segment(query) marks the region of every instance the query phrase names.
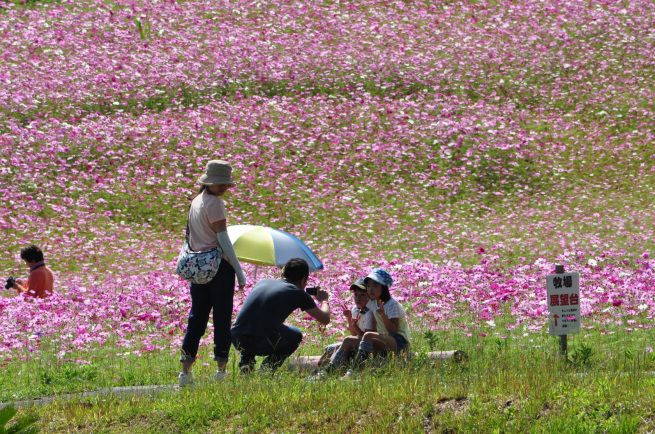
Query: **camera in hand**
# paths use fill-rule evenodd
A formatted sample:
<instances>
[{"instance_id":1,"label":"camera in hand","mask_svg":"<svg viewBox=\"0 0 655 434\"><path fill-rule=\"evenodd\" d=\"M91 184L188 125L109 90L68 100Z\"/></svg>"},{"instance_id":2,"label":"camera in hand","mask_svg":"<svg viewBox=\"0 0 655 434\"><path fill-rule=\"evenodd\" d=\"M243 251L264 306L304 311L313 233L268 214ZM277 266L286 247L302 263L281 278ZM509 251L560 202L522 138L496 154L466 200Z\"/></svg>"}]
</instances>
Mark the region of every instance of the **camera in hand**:
<instances>
[{"instance_id":1,"label":"camera in hand","mask_svg":"<svg viewBox=\"0 0 655 434\"><path fill-rule=\"evenodd\" d=\"M319 288L320 290L320 286L309 286L311 287L306 287L305 290L308 294L312 296L316 296L318 293Z\"/></svg>"},{"instance_id":2,"label":"camera in hand","mask_svg":"<svg viewBox=\"0 0 655 434\"><path fill-rule=\"evenodd\" d=\"M9 289L13 287L16 282L14 277L9 277L5 285L5 289Z\"/></svg>"}]
</instances>

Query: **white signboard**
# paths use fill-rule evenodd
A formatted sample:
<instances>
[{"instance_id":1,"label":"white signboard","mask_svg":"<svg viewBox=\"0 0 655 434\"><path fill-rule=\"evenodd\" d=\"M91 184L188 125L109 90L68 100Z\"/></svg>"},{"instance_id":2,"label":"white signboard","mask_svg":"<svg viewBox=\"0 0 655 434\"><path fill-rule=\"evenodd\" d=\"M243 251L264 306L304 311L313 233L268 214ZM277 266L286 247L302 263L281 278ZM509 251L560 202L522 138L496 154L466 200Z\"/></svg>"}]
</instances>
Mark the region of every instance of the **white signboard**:
<instances>
[{"instance_id":1,"label":"white signboard","mask_svg":"<svg viewBox=\"0 0 655 434\"><path fill-rule=\"evenodd\" d=\"M550 335L562 335L574 333L578 333L580 328L580 306L579 275L577 272L569 273L547 275L547 302L549 314L549 331Z\"/></svg>"}]
</instances>

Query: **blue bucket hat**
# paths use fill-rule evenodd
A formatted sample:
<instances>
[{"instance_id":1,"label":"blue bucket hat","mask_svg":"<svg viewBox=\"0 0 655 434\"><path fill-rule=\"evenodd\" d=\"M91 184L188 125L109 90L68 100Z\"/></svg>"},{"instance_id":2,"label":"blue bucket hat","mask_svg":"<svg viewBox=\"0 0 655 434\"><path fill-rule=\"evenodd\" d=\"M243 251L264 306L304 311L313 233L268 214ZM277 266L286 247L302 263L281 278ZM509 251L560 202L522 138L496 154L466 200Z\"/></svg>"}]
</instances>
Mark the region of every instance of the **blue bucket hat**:
<instances>
[{"instance_id":1,"label":"blue bucket hat","mask_svg":"<svg viewBox=\"0 0 655 434\"><path fill-rule=\"evenodd\" d=\"M393 281L391 276L386 270L379 268L374 268L368 275L364 280L365 284L370 278L376 282L389 288L392 286Z\"/></svg>"}]
</instances>

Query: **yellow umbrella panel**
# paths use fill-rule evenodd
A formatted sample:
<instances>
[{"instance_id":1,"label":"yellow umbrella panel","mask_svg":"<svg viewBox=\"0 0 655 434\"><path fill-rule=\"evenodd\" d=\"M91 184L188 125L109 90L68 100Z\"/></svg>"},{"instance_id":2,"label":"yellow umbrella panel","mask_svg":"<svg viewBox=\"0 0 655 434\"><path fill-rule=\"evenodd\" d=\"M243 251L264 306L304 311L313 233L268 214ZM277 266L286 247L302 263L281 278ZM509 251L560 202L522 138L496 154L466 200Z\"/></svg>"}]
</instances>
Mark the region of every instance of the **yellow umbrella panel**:
<instances>
[{"instance_id":1,"label":"yellow umbrella panel","mask_svg":"<svg viewBox=\"0 0 655 434\"><path fill-rule=\"evenodd\" d=\"M251 226L249 230L242 232L233 243L238 259L245 262L260 265L276 265L275 260L275 252L272 238L268 234L267 228L259 226ZM231 232L229 237L232 238Z\"/></svg>"},{"instance_id":2,"label":"yellow umbrella panel","mask_svg":"<svg viewBox=\"0 0 655 434\"><path fill-rule=\"evenodd\" d=\"M241 261L258 265L270 265L282 268L289 259L296 258L301 258L307 261L311 271L323 269L323 265L313 252L298 238L290 234L270 227L250 225L236 225L227 227L229 237L233 244L237 257Z\"/></svg>"}]
</instances>

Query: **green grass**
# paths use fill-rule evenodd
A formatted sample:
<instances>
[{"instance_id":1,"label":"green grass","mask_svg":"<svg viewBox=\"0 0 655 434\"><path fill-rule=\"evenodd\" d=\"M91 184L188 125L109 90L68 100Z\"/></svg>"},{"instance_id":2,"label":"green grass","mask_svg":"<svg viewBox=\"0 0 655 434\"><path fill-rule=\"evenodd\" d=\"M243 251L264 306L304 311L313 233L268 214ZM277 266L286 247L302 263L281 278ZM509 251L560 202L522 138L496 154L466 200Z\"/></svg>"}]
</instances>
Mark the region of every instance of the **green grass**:
<instances>
[{"instance_id":1,"label":"green grass","mask_svg":"<svg viewBox=\"0 0 655 434\"><path fill-rule=\"evenodd\" d=\"M644 432L655 429L655 357L644 349L649 345L648 332L638 331L631 333L574 335L569 338L569 357L566 362L558 353L558 338L545 335L522 336L520 332L509 333L506 339L492 336L467 338L453 328L446 331L414 337L415 349L419 355L409 362L393 362L374 370L365 370L352 381L340 381L336 378L316 383L306 381L306 376L283 368L274 376L257 374L250 376L235 375L237 354L232 354L228 381L218 384L211 380L215 367L205 347L194 370L198 386L179 391L162 392L153 396L120 398L109 396L58 401L44 406L20 410L19 417L38 416L42 430L50 432L196 432L311 432L315 431L394 432L555 432ZM91 365L80 365L43 354L41 359L6 365L0 389L4 401L129 385L174 384L179 367L175 357L167 353L147 353L140 357L104 357L110 350L99 350ZM456 349L466 351L470 361L431 364L422 354L430 350ZM318 354L319 346L303 345L300 352Z\"/></svg>"},{"instance_id":2,"label":"green grass","mask_svg":"<svg viewBox=\"0 0 655 434\"><path fill-rule=\"evenodd\" d=\"M316 383L306 381L305 376L282 369L275 375L230 376L226 383L214 384L211 380L213 365L196 367L197 387L148 397L117 398L107 397L58 402L43 407L21 410L21 415L38 415L43 429L52 432L122 432L127 429L133 432L263 432L353 431L358 432L544 432L634 432L654 429L655 358L643 352L617 352L612 346L635 346L619 337L604 339L575 337L571 341L569 363L557 356L557 339L548 337L527 340L474 338L467 340L447 335L439 344L466 349L470 357L469 363L428 364L419 357L408 363L389 364L377 370L363 372L353 381L328 380ZM177 370L170 356L148 355L149 361L140 360L110 367L101 357L90 366L74 368L59 365L55 379L35 372L31 381L73 384L77 382L105 386L109 376L133 372L132 384L146 384L157 366L160 383L173 384ZM417 339L423 351L429 349L426 341ZM585 359L575 355L587 351ZM35 365L27 362L23 370Z\"/></svg>"}]
</instances>

